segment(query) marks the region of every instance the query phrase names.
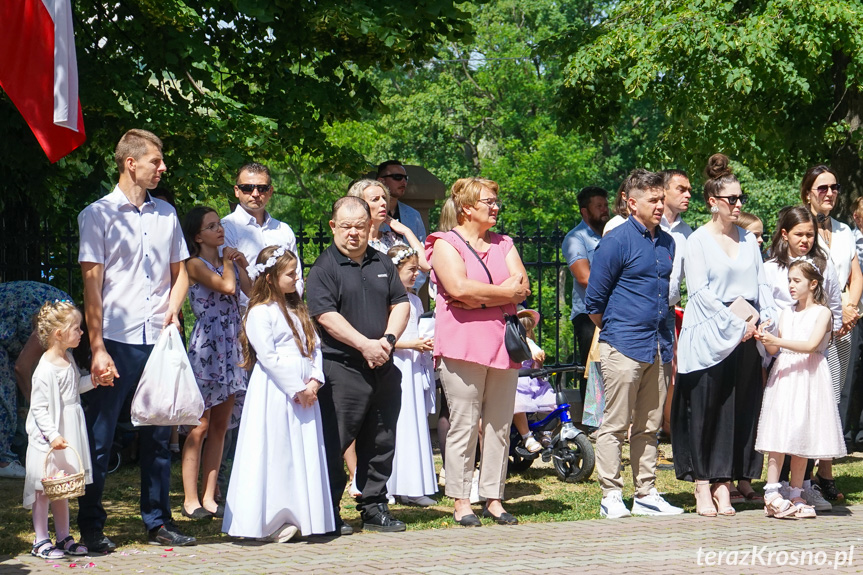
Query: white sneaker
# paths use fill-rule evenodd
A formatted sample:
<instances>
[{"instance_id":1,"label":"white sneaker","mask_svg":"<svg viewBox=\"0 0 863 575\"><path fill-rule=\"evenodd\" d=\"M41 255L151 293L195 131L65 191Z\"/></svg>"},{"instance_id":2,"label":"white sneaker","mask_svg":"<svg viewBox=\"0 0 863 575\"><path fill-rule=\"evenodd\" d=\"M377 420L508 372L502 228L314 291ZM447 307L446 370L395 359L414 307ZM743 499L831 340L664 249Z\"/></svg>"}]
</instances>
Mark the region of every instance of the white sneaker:
<instances>
[{"instance_id":1,"label":"white sneaker","mask_svg":"<svg viewBox=\"0 0 863 575\"><path fill-rule=\"evenodd\" d=\"M819 489L815 485L810 485L810 488L804 489L801 495L808 505L812 506L817 512L832 511L832 504L823 497Z\"/></svg>"},{"instance_id":2,"label":"white sneaker","mask_svg":"<svg viewBox=\"0 0 863 575\"><path fill-rule=\"evenodd\" d=\"M628 517L632 515L623 502L621 491L612 491L602 498L600 506L600 515L604 518L614 519Z\"/></svg>"},{"instance_id":3,"label":"white sneaker","mask_svg":"<svg viewBox=\"0 0 863 575\"><path fill-rule=\"evenodd\" d=\"M411 496L399 496L398 498L401 503L407 505L413 505L423 507L427 507L436 505L437 503L435 500L427 496L423 495L424 496L409 497Z\"/></svg>"},{"instance_id":4,"label":"white sneaker","mask_svg":"<svg viewBox=\"0 0 863 575\"><path fill-rule=\"evenodd\" d=\"M296 525L286 524L264 539L267 541L278 543L285 543L294 537L300 531Z\"/></svg>"},{"instance_id":5,"label":"white sneaker","mask_svg":"<svg viewBox=\"0 0 863 575\"><path fill-rule=\"evenodd\" d=\"M684 509L672 505L665 501L655 488L652 487L648 495L640 498L636 496L633 498L632 515L661 516L682 514Z\"/></svg>"},{"instance_id":6,"label":"white sneaker","mask_svg":"<svg viewBox=\"0 0 863 575\"><path fill-rule=\"evenodd\" d=\"M394 496L388 494L387 497L387 501L388 505L394 505L396 501Z\"/></svg>"},{"instance_id":7,"label":"white sneaker","mask_svg":"<svg viewBox=\"0 0 863 575\"><path fill-rule=\"evenodd\" d=\"M26 476L26 469L17 461L13 461L4 467L0 467L0 478L24 479Z\"/></svg>"}]
</instances>

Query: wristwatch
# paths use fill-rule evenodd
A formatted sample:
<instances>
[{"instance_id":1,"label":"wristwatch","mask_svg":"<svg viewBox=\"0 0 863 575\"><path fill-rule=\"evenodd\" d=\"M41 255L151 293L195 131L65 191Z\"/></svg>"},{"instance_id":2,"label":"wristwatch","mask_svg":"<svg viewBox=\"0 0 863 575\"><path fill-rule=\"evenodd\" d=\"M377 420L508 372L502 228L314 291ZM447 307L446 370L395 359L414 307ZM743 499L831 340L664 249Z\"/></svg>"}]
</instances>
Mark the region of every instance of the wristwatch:
<instances>
[{"instance_id":1,"label":"wristwatch","mask_svg":"<svg viewBox=\"0 0 863 575\"><path fill-rule=\"evenodd\" d=\"M393 348L397 340L396 336L390 333L386 333L385 335L384 333L384 337L388 342Z\"/></svg>"}]
</instances>

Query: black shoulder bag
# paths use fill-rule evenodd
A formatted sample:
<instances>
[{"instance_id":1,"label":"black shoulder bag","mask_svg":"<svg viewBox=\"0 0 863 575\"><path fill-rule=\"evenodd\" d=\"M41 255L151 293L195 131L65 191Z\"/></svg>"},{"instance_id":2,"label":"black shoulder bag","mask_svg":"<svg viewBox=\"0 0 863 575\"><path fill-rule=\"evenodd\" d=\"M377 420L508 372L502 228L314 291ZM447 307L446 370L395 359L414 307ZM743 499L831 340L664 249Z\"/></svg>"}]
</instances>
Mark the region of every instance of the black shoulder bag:
<instances>
[{"instance_id":1,"label":"black shoulder bag","mask_svg":"<svg viewBox=\"0 0 863 575\"><path fill-rule=\"evenodd\" d=\"M506 349L512 362L521 363L533 357L527 342L527 338L525 330L518 319L517 315L511 315L506 313L501 309L504 318L505 328L505 336L504 340ZM481 264L487 275L491 285L495 285L487 267L479 255L469 243L455 230L451 230L455 235L461 239Z\"/></svg>"}]
</instances>

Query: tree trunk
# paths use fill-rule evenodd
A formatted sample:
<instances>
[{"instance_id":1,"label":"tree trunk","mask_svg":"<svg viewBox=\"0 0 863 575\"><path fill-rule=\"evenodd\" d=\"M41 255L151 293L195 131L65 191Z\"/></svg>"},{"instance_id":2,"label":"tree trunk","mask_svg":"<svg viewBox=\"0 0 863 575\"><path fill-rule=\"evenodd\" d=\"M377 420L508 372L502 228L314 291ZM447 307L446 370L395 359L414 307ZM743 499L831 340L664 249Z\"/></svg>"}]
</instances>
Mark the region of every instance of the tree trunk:
<instances>
[{"instance_id":1,"label":"tree trunk","mask_svg":"<svg viewBox=\"0 0 863 575\"><path fill-rule=\"evenodd\" d=\"M863 125L863 95L858 84L848 85L847 69L850 59L844 52L835 51L833 58L834 111L829 119L830 123L845 122L847 126L846 138L834 144L831 154L831 167L836 170L843 188L839 199L838 216L843 217L848 216L852 202L863 194L863 161L861 161L861 141L863 137L860 130Z\"/></svg>"}]
</instances>

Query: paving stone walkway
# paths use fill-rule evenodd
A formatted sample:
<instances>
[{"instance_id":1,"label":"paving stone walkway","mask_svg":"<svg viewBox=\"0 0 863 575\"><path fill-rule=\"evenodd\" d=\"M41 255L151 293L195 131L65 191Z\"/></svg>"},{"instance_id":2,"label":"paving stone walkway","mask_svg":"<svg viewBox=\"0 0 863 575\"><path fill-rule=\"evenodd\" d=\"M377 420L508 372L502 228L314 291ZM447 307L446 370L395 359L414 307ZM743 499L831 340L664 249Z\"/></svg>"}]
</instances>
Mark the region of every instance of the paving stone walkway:
<instances>
[{"instance_id":1,"label":"paving stone walkway","mask_svg":"<svg viewBox=\"0 0 863 575\"><path fill-rule=\"evenodd\" d=\"M513 527L491 526L415 531L396 534L361 533L341 538L317 538L285 544L263 544L255 542L223 542L186 548L126 547L111 555L58 562L39 560L25 555L0 562L0 575L31 573L69 573L69 569L86 569L88 573L167 573L179 575L293 573L384 575L390 573L456 574L471 573L567 573L628 574L640 572L670 574L709 573L795 573L829 571L839 573L863 572L863 506L841 507L814 520L777 520L764 518L761 510L742 511L734 518L702 518L690 513L674 517L527 524Z\"/></svg>"}]
</instances>

